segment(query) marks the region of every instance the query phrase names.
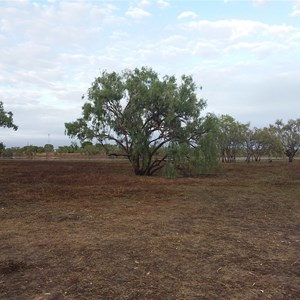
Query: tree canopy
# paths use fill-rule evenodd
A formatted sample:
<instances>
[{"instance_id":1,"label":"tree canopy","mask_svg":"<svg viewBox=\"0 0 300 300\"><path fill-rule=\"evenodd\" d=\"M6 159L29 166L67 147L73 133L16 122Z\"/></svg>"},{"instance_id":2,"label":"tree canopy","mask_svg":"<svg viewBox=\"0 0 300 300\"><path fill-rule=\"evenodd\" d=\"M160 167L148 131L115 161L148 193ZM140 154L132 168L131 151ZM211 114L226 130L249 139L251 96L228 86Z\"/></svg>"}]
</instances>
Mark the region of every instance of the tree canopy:
<instances>
[{"instance_id":1,"label":"tree canopy","mask_svg":"<svg viewBox=\"0 0 300 300\"><path fill-rule=\"evenodd\" d=\"M114 142L122 149L123 153L132 164L135 174L140 175L151 175L163 167L169 159L175 160L174 151L161 151L167 148L177 149L179 145L186 145L190 149L199 149L204 142L204 137L209 135L210 127L206 117L201 117L201 113L206 106L206 101L197 97L198 88L191 76L182 75L179 83L175 76L165 76L161 78L152 68L142 67L141 69L125 70L120 73L103 71L99 77L95 79L87 93L87 101L83 106L82 117L73 122L65 123L66 133L71 137L75 137L82 141L91 141L95 139L103 145ZM190 157L190 153L185 156Z\"/></svg>"},{"instance_id":2,"label":"tree canopy","mask_svg":"<svg viewBox=\"0 0 300 300\"><path fill-rule=\"evenodd\" d=\"M237 153L245 143L247 139L247 132L249 128L249 124L243 124L236 121L232 116L228 115L221 115L218 119L218 132L217 136L216 136L222 162L231 162L235 161Z\"/></svg>"},{"instance_id":3,"label":"tree canopy","mask_svg":"<svg viewBox=\"0 0 300 300\"><path fill-rule=\"evenodd\" d=\"M275 124L275 126L271 126L276 133L281 142L284 149L285 154L288 158L290 163L291 162L292 162L297 152L300 147L300 119L290 119L286 124L281 120L277 120Z\"/></svg>"},{"instance_id":4,"label":"tree canopy","mask_svg":"<svg viewBox=\"0 0 300 300\"><path fill-rule=\"evenodd\" d=\"M247 154L246 162L250 162L251 159L256 161L260 161L262 155L267 155L270 162L272 159L272 155L281 155L283 151L281 143L274 130L271 126L269 127L249 129L248 131L247 138L246 146Z\"/></svg>"},{"instance_id":5,"label":"tree canopy","mask_svg":"<svg viewBox=\"0 0 300 300\"><path fill-rule=\"evenodd\" d=\"M4 127L11 128L14 130L16 130L19 128L13 122L13 113L10 111L6 112L4 109L4 106L2 101L0 101L0 127Z\"/></svg>"}]
</instances>

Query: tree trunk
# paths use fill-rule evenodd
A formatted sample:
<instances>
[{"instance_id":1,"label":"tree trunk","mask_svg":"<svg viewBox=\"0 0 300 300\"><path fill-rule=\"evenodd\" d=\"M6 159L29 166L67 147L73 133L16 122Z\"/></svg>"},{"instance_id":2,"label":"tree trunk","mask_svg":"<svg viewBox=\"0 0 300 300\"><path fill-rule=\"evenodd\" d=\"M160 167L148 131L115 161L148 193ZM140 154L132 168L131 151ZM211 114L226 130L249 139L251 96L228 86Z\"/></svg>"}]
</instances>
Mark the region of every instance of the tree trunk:
<instances>
[{"instance_id":1,"label":"tree trunk","mask_svg":"<svg viewBox=\"0 0 300 300\"><path fill-rule=\"evenodd\" d=\"M294 150L296 149L287 149L285 153L289 160L289 162L293 162L294 157L297 152L298 149Z\"/></svg>"},{"instance_id":2,"label":"tree trunk","mask_svg":"<svg viewBox=\"0 0 300 300\"><path fill-rule=\"evenodd\" d=\"M147 167L143 167L143 165L141 166L139 159L136 159L138 160L132 161L132 165L134 170L135 175L143 176L146 175L151 175L147 173L149 173L149 169Z\"/></svg>"}]
</instances>

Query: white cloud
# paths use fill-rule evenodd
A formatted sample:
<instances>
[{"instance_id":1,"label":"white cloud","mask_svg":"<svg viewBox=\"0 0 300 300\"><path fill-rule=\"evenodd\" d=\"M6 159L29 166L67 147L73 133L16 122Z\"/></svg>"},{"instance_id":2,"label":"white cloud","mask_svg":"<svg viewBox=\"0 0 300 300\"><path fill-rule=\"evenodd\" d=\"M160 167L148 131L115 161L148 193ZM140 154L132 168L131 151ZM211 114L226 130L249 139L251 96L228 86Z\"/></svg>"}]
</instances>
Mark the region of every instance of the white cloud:
<instances>
[{"instance_id":1,"label":"white cloud","mask_svg":"<svg viewBox=\"0 0 300 300\"><path fill-rule=\"evenodd\" d=\"M253 4L253 5L258 6L262 6L266 4L268 4L266 3L270 0L251 0Z\"/></svg>"},{"instance_id":2,"label":"white cloud","mask_svg":"<svg viewBox=\"0 0 300 300\"><path fill-rule=\"evenodd\" d=\"M178 20L186 18L197 18L197 14L195 12L189 11L184 11L186 12L182 12L177 18Z\"/></svg>"},{"instance_id":3,"label":"white cloud","mask_svg":"<svg viewBox=\"0 0 300 300\"><path fill-rule=\"evenodd\" d=\"M40 139L42 144L46 144L48 132L53 138L58 136L56 145L63 140L68 144L69 139L63 136L65 122L74 120L80 116L83 102L81 95L86 92L94 78L99 75L99 70L120 71L126 68L149 66L163 75L167 74L172 75L193 74L197 83L204 87L202 97L208 99L208 111L232 114L238 119L254 122L264 120L272 122L277 112L279 117L292 116L299 111L299 77L300 29L292 25L295 20L286 15L286 22L276 22L276 17L267 23L258 13L256 20L238 18L226 19L217 19L204 9L201 21L197 16L191 5L185 5L185 1L150 0L114 1L29 1L24 2L8 1L1 3L0 18L0 98L4 103L6 109L13 111L15 122L19 127L18 131L1 130L1 140L8 145L12 139L32 143ZM284 89L288 89L284 98L289 102L290 112L282 108L279 95L283 93ZM289 1L291 10L293 3L294 15L297 16L298 3ZM135 22L151 16L151 22ZM271 114L267 112L274 98ZM168 13L163 14L162 9L168 7ZM282 78L283 87L278 87ZM254 112L249 117L249 111ZM256 9L248 5L249 9ZM31 139L34 135L36 140Z\"/></svg>"},{"instance_id":4,"label":"white cloud","mask_svg":"<svg viewBox=\"0 0 300 300\"><path fill-rule=\"evenodd\" d=\"M298 0L293 0L293 4L291 16L295 17L299 17L300 15L300 1Z\"/></svg>"},{"instance_id":5,"label":"white cloud","mask_svg":"<svg viewBox=\"0 0 300 300\"><path fill-rule=\"evenodd\" d=\"M206 42L200 41L201 42L196 42L193 48L191 53L194 55L199 55L203 56L207 59L213 56L219 55L220 51L213 43Z\"/></svg>"},{"instance_id":6,"label":"white cloud","mask_svg":"<svg viewBox=\"0 0 300 300\"><path fill-rule=\"evenodd\" d=\"M211 21L207 20L192 21L179 26L188 30L195 30L204 36L211 39L216 39L222 41L227 40L232 41L247 37L254 38L262 37L264 38L271 38L280 37L285 38L294 33L298 31L291 26L281 25L268 25L261 22L249 20L242 20L234 19L228 20L224 19L224 20Z\"/></svg>"},{"instance_id":7,"label":"white cloud","mask_svg":"<svg viewBox=\"0 0 300 300\"><path fill-rule=\"evenodd\" d=\"M293 9L293 13L292 11L291 16L296 16L296 17L300 16L300 9L295 9L297 8Z\"/></svg>"},{"instance_id":8,"label":"white cloud","mask_svg":"<svg viewBox=\"0 0 300 300\"><path fill-rule=\"evenodd\" d=\"M157 5L161 8L165 8L170 6L170 5L169 1L163 0L158 0L157 3Z\"/></svg>"},{"instance_id":9,"label":"white cloud","mask_svg":"<svg viewBox=\"0 0 300 300\"><path fill-rule=\"evenodd\" d=\"M245 42L237 43L224 49L224 53L230 53L228 54L239 53L244 53L244 56L247 52L248 54L248 60L257 61L257 60L266 59L275 59L275 61L279 54L281 58L284 57L285 53L287 56L289 52L289 47L281 43L268 41L264 41L262 42L251 42L253 43Z\"/></svg>"},{"instance_id":10,"label":"white cloud","mask_svg":"<svg viewBox=\"0 0 300 300\"><path fill-rule=\"evenodd\" d=\"M142 0L138 1L137 5L140 7L149 7L151 4L152 3L148 0Z\"/></svg>"},{"instance_id":11,"label":"white cloud","mask_svg":"<svg viewBox=\"0 0 300 300\"><path fill-rule=\"evenodd\" d=\"M257 6L262 6L266 4L267 4L267 2L271 1L269 0L249 0L253 5L259 7ZM238 0L222 0L225 2L223 3L235 2Z\"/></svg>"},{"instance_id":12,"label":"white cloud","mask_svg":"<svg viewBox=\"0 0 300 300\"><path fill-rule=\"evenodd\" d=\"M151 14L145 10L139 7L130 7L126 13L126 15L132 18L137 20L141 19L145 17L149 17Z\"/></svg>"},{"instance_id":13,"label":"white cloud","mask_svg":"<svg viewBox=\"0 0 300 300\"><path fill-rule=\"evenodd\" d=\"M163 38L164 43L181 44L186 42L186 37L183 35L178 34L174 34L174 35L169 36L164 39Z\"/></svg>"}]
</instances>

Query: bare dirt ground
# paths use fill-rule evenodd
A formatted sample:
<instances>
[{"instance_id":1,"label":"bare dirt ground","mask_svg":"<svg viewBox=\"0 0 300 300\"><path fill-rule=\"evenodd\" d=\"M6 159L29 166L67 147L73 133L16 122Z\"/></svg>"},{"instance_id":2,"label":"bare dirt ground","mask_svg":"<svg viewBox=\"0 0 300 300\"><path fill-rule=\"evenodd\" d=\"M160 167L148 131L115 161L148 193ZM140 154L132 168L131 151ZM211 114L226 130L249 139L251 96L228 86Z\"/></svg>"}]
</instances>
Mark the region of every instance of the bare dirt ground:
<instances>
[{"instance_id":1,"label":"bare dirt ground","mask_svg":"<svg viewBox=\"0 0 300 300\"><path fill-rule=\"evenodd\" d=\"M133 175L127 163L119 161L13 161L0 161L0 299L165 299L300 299L300 162L290 163L281 162L249 164L238 163L225 166L219 175L196 178L167 179L159 177L138 177Z\"/></svg>"}]
</instances>

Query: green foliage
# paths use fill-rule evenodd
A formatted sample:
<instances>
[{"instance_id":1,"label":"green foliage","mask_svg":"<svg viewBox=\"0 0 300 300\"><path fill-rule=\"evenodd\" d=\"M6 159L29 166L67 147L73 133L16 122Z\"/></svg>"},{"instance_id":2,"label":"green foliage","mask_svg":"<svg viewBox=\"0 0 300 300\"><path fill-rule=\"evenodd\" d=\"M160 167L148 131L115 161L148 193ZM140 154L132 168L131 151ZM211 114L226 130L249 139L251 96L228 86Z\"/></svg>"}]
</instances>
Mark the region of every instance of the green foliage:
<instances>
[{"instance_id":1,"label":"green foliage","mask_svg":"<svg viewBox=\"0 0 300 300\"><path fill-rule=\"evenodd\" d=\"M0 127L9 128L11 128L16 131L19 128L13 122L13 113L9 111L10 112L5 111L4 108L3 103L4 102L0 101Z\"/></svg>"},{"instance_id":2,"label":"green foliage","mask_svg":"<svg viewBox=\"0 0 300 300\"><path fill-rule=\"evenodd\" d=\"M32 145L27 145L29 146L25 146L21 148L21 153L31 157L32 156L36 155L37 152L38 154L38 148L40 147Z\"/></svg>"},{"instance_id":3,"label":"green foliage","mask_svg":"<svg viewBox=\"0 0 300 300\"><path fill-rule=\"evenodd\" d=\"M2 151L0 155L5 158L12 158L13 156L13 152L11 148L7 148L3 150Z\"/></svg>"},{"instance_id":4,"label":"green foliage","mask_svg":"<svg viewBox=\"0 0 300 300\"><path fill-rule=\"evenodd\" d=\"M95 140L104 145L114 142L130 160L135 174L140 175L151 175L165 166L169 153L160 158L157 154L161 148L170 144L177 145L184 145L196 147L202 134L206 134L202 127L204 119L200 117L200 113L206 107L206 102L202 99L198 99L196 93L197 87L191 76L182 76L179 84L174 76L165 76L161 79L156 72L149 68L144 67L140 69L126 70L119 74L115 72L110 73L103 71L100 77L96 78L88 92L88 101L83 106L82 117L73 122L65 123L67 136L78 138L82 142Z\"/></svg>"},{"instance_id":5,"label":"green foliage","mask_svg":"<svg viewBox=\"0 0 300 300\"><path fill-rule=\"evenodd\" d=\"M4 109L3 103L4 102L0 101L0 127L4 127L11 128L14 130L17 130L18 128L13 122L13 113L9 111L10 112L6 112Z\"/></svg>"},{"instance_id":6,"label":"green foliage","mask_svg":"<svg viewBox=\"0 0 300 300\"><path fill-rule=\"evenodd\" d=\"M81 143L81 147L84 148L88 146L93 146L93 143L89 141L85 141Z\"/></svg>"},{"instance_id":7,"label":"green foliage","mask_svg":"<svg viewBox=\"0 0 300 300\"><path fill-rule=\"evenodd\" d=\"M185 143L186 144L174 144L170 146L168 156L169 159L166 168L165 172L168 177L172 177L180 175L181 176L196 176L206 171L205 165L206 167L205 157L202 152L198 147L196 148L191 147L189 144Z\"/></svg>"},{"instance_id":8,"label":"green foliage","mask_svg":"<svg viewBox=\"0 0 300 300\"><path fill-rule=\"evenodd\" d=\"M57 153L75 153L77 152L79 148L77 144L73 142L72 142L70 146L59 146L57 150Z\"/></svg>"},{"instance_id":9,"label":"green foliage","mask_svg":"<svg viewBox=\"0 0 300 300\"><path fill-rule=\"evenodd\" d=\"M92 144L86 143L84 146L84 147L79 148L77 152L85 154L90 155L100 154L101 153L101 149L98 147Z\"/></svg>"},{"instance_id":10,"label":"green foliage","mask_svg":"<svg viewBox=\"0 0 300 300\"><path fill-rule=\"evenodd\" d=\"M45 144L44 148L44 152L48 153L53 152L54 152L54 146L51 144Z\"/></svg>"},{"instance_id":11,"label":"green foliage","mask_svg":"<svg viewBox=\"0 0 300 300\"><path fill-rule=\"evenodd\" d=\"M180 174L179 170L176 167L176 166L172 160L171 159L167 161L166 162L166 163L164 167L163 174L168 178L175 178L179 176Z\"/></svg>"},{"instance_id":12,"label":"green foliage","mask_svg":"<svg viewBox=\"0 0 300 300\"><path fill-rule=\"evenodd\" d=\"M62 153L60 154L65 153L74 153L74 148L73 148L69 146L59 146L57 150L57 153Z\"/></svg>"},{"instance_id":13,"label":"green foliage","mask_svg":"<svg viewBox=\"0 0 300 300\"><path fill-rule=\"evenodd\" d=\"M291 162L292 162L297 152L300 147L300 119L295 119L297 120L290 119L286 124L281 120L277 120L275 124L275 126L271 126L272 130L273 129L277 136L280 140L284 149L285 154L288 158L290 163Z\"/></svg>"},{"instance_id":14,"label":"green foliage","mask_svg":"<svg viewBox=\"0 0 300 300\"><path fill-rule=\"evenodd\" d=\"M5 151L5 146L1 141L0 144L0 155L3 151L4 149Z\"/></svg>"},{"instance_id":15,"label":"green foliage","mask_svg":"<svg viewBox=\"0 0 300 300\"><path fill-rule=\"evenodd\" d=\"M168 161L165 168L165 173L167 177L186 176L197 176L206 173L215 171L219 168L218 153L218 148L215 139L217 132L217 118L213 115L208 115L204 120L201 127L201 134L198 135L198 138L194 144L187 143L177 143L175 142L170 145L167 150Z\"/></svg>"},{"instance_id":16,"label":"green foliage","mask_svg":"<svg viewBox=\"0 0 300 300\"><path fill-rule=\"evenodd\" d=\"M250 162L251 160L260 161L260 157L263 155L267 155L271 159L273 155L281 155L283 149L280 140L277 136L273 128L271 127L265 127L261 129L255 128L252 130L248 129L248 139L246 144L247 152L247 162Z\"/></svg>"},{"instance_id":17,"label":"green foliage","mask_svg":"<svg viewBox=\"0 0 300 300\"><path fill-rule=\"evenodd\" d=\"M9 158L11 158L13 155L13 153L11 149L5 147L5 146L1 141L0 143L0 157Z\"/></svg>"},{"instance_id":18,"label":"green foliage","mask_svg":"<svg viewBox=\"0 0 300 300\"><path fill-rule=\"evenodd\" d=\"M216 136L222 162L231 162L235 161L237 154L243 149L245 144L247 141L247 133L249 129L249 124L243 124L238 122L232 117L228 115L220 115L218 122L218 132Z\"/></svg>"}]
</instances>

